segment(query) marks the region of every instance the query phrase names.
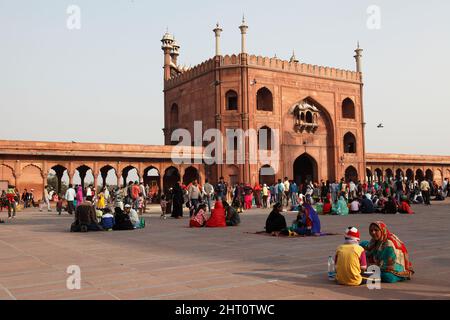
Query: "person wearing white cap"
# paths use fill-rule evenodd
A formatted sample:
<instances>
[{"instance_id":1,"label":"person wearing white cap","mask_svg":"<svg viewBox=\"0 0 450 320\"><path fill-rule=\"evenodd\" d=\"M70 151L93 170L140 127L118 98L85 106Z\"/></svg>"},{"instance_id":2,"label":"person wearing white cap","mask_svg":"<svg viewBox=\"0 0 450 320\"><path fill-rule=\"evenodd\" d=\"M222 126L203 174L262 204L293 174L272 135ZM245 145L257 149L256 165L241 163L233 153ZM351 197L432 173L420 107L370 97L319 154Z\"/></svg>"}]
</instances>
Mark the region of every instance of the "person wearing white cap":
<instances>
[{"instance_id":1,"label":"person wearing white cap","mask_svg":"<svg viewBox=\"0 0 450 320\"><path fill-rule=\"evenodd\" d=\"M125 211L124 209L125 214L128 214L132 224L133 224L134 228L139 228L140 224L140 219L138 214L136 210L134 210L130 204L126 204L125 207Z\"/></svg>"},{"instance_id":2,"label":"person wearing white cap","mask_svg":"<svg viewBox=\"0 0 450 320\"><path fill-rule=\"evenodd\" d=\"M367 269L366 257L364 248L359 245L360 238L360 234L357 228L353 227L348 227L345 232L345 243L337 248L335 257L336 273L336 279L339 284L350 286L357 286L361 285L363 281L362 272Z\"/></svg>"}]
</instances>

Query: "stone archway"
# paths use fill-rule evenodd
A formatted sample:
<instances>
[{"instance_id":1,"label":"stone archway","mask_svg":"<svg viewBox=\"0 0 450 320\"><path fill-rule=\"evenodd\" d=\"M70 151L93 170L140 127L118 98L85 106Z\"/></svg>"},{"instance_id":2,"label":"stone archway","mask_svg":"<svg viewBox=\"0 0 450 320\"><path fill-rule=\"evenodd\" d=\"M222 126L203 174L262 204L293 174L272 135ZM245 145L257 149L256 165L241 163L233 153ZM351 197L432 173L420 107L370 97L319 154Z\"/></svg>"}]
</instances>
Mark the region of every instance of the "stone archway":
<instances>
[{"instance_id":1,"label":"stone archway","mask_svg":"<svg viewBox=\"0 0 450 320\"><path fill-rule=\"evenodd\" d=\"M314 158L309 155L310 154L305 153L297 158L294 163L293 168L293 175L295 183L298 185L309 182L316 182L318 179L318 167L317 163Z\"/></svg>"},{"instance_id":2,"label":"stone archway","mask_svg":"<svg viewBox=\"0 0 450 320\"><path fill-rule=\"evenodd\" d=\"M165 173L163 177L163 185L164 191L163 189L164 194L168 194L169 189L173 188L178 181L181 181L180 174L177 168L176 168L172 166L165 170Z\"/></svg>"},{"instance_id":3,"label":"stone archway","mask_svg":"<svg viewBox=\"0 0 450 320\"><path fill-rule=\"evenodd\" d=\"M67 168L59 164L57 164L50 169L47 176L47 185L49 186L56 191L58 195L63 195L67 189L70 182Z\"/></svg>"},{"instance_id":4,"label":"stone archway","mask_svg":"<svg viewBox=\"0 0 450 320\"><path fill-rule=\"evenodd\" d=\"M353 181L351 182L357 183L358 181L358 173L356 168L352 166L350 166L346 169L345 174L345 181L348 182Z\"/></svg>"},{"instance_id":5,"label":"stone archway","mask_svg":"<svg viewBox=\"0 0 450 320\"><path fill-rule=\"evenodd\" d=\"M368 183L372 183L373 181L373 174L371 170L372 169L366 168L366 173L367 181Z\"/></svg>"},{"instance_id":6,"label":"stone archway","mask_svg":"<svg viewBox=\"0 0 450 320\"><path fill-rule=\"evenodd\" d=\"M408 181L413 181L414 179L414 173L412 169L407 169L406 172L406 177Z\"/></svg>"},{"instance_id":7,"label":"stone archway","mask_svg":"<svg viewBox=\"0 0 450 320\"><path fill-rule=\"evenodd\" d=\"M8 185L15 185L16 183L15 175L14 174L14 170L10 167L4 164L0 164L0 191L5 190L5 192L8 187Z\"/></svg>"},{"instance_id":8,"label":"stone archway","mask_svg":"<svg viewBox=\"0 0 450 320\"><path fill-rule=\"evenodd\" d=\"M144 185L149 188L149 196L151 197L152 201L153 202L157 202L159 201L159 197L161 193L161 179L160 174L158 169L153 166L150 166L144 170L144 175L143 177Z\"/></svg>"},{"instance_id":9,"label":"stone archway","mask_svg":"<svg viewBox=\"0 0 450 320\"><path fill-rule=\"evenodd\" d=\"M380 168L376 168L378 169L375 169L375 174L376 182L381 183L379 182L383 182L383 172Z\"/></svg>"},{"instance_id":10,"label":"stone archway","mask_svg":"<svg viewBox=\"0 0 450 320\"><path fill-rule=\"evenodd\" d=\"M417 169L416 173L415 177L416 175L416 178L419 182L423 180L424 180L424 174L422 170L421 169Z\"/></svg>"}]
</instances>

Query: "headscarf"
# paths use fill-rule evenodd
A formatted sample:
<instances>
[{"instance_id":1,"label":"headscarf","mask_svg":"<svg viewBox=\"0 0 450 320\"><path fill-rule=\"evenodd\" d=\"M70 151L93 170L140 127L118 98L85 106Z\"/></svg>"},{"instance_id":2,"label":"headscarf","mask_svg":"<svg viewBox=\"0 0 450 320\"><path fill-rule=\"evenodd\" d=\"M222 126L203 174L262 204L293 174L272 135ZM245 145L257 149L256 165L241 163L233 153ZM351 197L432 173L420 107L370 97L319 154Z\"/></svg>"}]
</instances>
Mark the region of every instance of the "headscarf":
<instances>
[{"instance_id":1,"label":"headscarf","mask_svg":"<svg viewBox=\"0 0 450 320\"><path fill-rule=\"evenodd\" d=\"M409 260L409 255L405 245L396 235L391 233L388 229L386 225L383 221L376 221L370 224L375 225L381 230L382 235L380 240L376 241L372 239L369 244L368 249L369 252L374 250L379 251L384 243L386 243L389 239L395 247L395 249L399 250L403 253L404 257L405 264L404 266L405 270L409 272L413 272L411 263Z\"/></svg>"},{"instance_id":2,"label":"headscarf","mask_svg":"<svg viewBox=\"0 0 450 320\"><path fill-rule=\"evenodd\" d=\"M343 215L347 215L349 211L348 206L347 208L347 203L342 195L341 197L340 195L339 202L338 200L337 206L338 214Z\"/></svg>"},{"instance_id":3,"label":"headscarf","mask_svg":"<svg viewBox=\"0 0 450 320\"><path fill-rule=\"evenodd\" d=\"M308 215L312 223L312 227L311 232L313 234L320 234L321 226L320 220L317 213L311 205L309 201L307 201L307 203L303 205L307 213L303 215L302 222L305 226L306 224L306 216Z\"/></svg>"}]
</instances>

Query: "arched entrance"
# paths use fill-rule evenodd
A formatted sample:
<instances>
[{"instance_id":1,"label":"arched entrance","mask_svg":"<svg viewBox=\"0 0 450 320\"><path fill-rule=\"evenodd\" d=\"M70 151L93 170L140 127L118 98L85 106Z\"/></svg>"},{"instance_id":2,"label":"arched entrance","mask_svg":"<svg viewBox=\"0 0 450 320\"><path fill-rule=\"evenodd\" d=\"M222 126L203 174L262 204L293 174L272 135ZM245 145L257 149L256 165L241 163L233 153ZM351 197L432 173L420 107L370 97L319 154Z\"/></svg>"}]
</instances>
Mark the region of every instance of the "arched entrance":
<instances>
[{"instance_id":1,"label":"arched entrance","mask_svg":"<svg viewBox=\"0 0 450 320\"><path fill-rule=\"evenodd\" d=\"M168 194L169 189L174 187L177 182L180 181L180 175L178 170L174 167L170 167L165 170L165 175L164 173L163 179L164 191L163 189L164 194Z\"/></svg>"},{"instance_id":2,"label":"arched entrance","mask_svg":"<svg viewBox=\"0 0 450 320\"><path fill-rule=\"evenodd\" d=\"M413 170L409 169L407 169L406 174L406 176L408 181L413 181L414 179L414 174Z\"/></svg>"},{"instance_id":3,"label":"arched entrance","mask_svg":"<svg viewBox=\"0 0 450 320\"><path fill-rule=\"evenodd\" d=\"M366 168L366 178L368 183L373 183L373 175L372 171L368 168Z\"/></svg>"},{"instance_id":4,"label":"arched entrance","mask_svg":"<svg viewBox=\"0 0 450 320\"><path fill-rule=\"evenodd\" d=\"M144 185L149 188L149 195L154 203L159 201L160 191L160 176L159 171L154 167L152 166L145 169L144 172L143 181L144 179Z\"/></svg>"},{"instance_id":5,"label":"arched entrance","mask_svg":"<svg viewBox=\"0 0 450 320\"><path fill-rule=\"evenodd\" d=\"M58 195L64 195L68 187L69 183L69 178L67 169L63 166L58 164L58 165L53 166L49 171L47 177L47 184L51 189L56 191Z\"/></svg>"},{"instance_id":6,"label":"arched entrance","mask_svg":"<svg viewBox=\"0 0 450 320\"><path fill-rule=\"evenodd\" d=\"M420 182L424 180L424 174L422 170L421 169L417 169L419 170L416 170L416 175L415 175L417 180Z\"/></svg>"},{"instance_id":7,"label":"arched entrance","mask_svg":"<svg viewBox=\"0 0 450 320\"><path fill-rule=\"evenodd\" d=\"M358 174L356 168L352 167L354 166L350 166L346 169L345 174L345 180L346 182L350 182L351 181L356 183L358 180Z\"/></svg>"},{"instance_id":8,"label":"arched entrance","mask_svg":"<svg viewBox=\"0 0 450 320\"><path fill-rule=\"evenodd\" d=\"M394 176L393 171L389 168L387 169L386 169L385 173L386 177L386 181L389 182L391 182Z\"/></svg>"},{"instance_id":9,"label":"arched entrance","mask_svg":"<svg viewBox=\"0 0 450 320\"><path fill-rule=\"evenodd\" d=\"M303 183L310 182L310 181L314 182L318 180L318 171L317 162L309 155L305 153L296 159L294 163L293 170L293 174L295 182L299 185Z\"/></svg>"},{"instance_id":10,"label":"arched entrance","mask_svg":"<svg viewBox=\"0 0 450 320\"><path fill-rule=\"evenodd\" d=\"M383 182L383 173L381 169L377 168L376 170L375 168L375 178L376 182Z\"/></svg>"},{"instance_id":11,"label":"arched entrance","mask_svg":"<svg viewBox=\"0 0 450 320\"><path fill-rule=\"evenodd\" d=\"M273 185L275 182L275 172L273 168L269 165L266 165L262 166L259 172L259 183L261 184L265 184L268 186Z\"/></svg>"}]
</instances>

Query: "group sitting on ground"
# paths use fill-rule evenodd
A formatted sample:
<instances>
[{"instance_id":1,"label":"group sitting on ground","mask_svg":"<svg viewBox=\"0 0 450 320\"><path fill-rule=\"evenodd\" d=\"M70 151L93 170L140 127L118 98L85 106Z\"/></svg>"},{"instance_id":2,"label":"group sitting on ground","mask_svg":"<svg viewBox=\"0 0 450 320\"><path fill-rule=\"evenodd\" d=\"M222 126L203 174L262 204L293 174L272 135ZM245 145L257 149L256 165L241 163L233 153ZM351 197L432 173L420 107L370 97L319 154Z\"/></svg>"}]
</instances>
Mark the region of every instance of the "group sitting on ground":
<instances>
[{"instance_id":1,"label":"group sitting on ground","mask_svg":"<svg viewBox=\"0 0 450 320\"><path fill-rule=\"evenodd\" d=\"M207 212L207 205L203 203L199 204L197 208L194 208L191 217L189 224L191 228L208 227L217 227L238 226L240 223L240 218L239 214L236 209L231 206L224 200L218 199L215 204L213 209L211 211L211 215L208 219Z\"/></svg>"},{"instance_id":2,"label":"group sitting on ground","mask_svg":"<svg viewBox=\"0 0 450 320\"><path fill-rule=\"evenodd\" d=\"M281 214L282 210L282 203L276 203L273 208L267 219L265 228L266 232L271 234L274 236L282 235L295 236L320 236L321 232L321 225L319 217L316 211L311 204L311 199L308 197L303 205L299 206L299 211L296 219L290 227L287 227L285 217Z\"/></svg>"},{"instance_id":3,"label":"group sitting on ground","mask_svg":"<svg viewBox=\"0 0 450 320\"><path fill-rule=\"evenodd\" d=\"M400 202L395 197L391 196L386 197L386 195L381 192L373 196L368 193L361 197L355 197L347 202L343 196L340 196L338 200L331 206L329 199L326 199L323 208L323 214L342 215L355 214L359 213L368 214L378 213L389 214L403 213L404 214L415 214L411 207L411 202L407 196L402 196Z\"/></svg>"},{"instance_id":4,"label":"group sitting on ground","mask_svg":"<svg viewBox=\"0 0 450 320\"><path fill-rule=\"evenodd\" d=\"M96 210L92 202L88 201L84 201L78 205L75 211L75 220L72 224L70 230L72 232L104 231L121 230L131 230L143 228L145 227L145 220L141 217L138 214L129 204L125 205L125 210L123 210L119 207L116 207L114 211L114 216L111 212L110 208L98 209Z\"/></svg>"},{"instance_id":5,"label":"group sitting on ground","mask_svg":"<svg viewBox=\"0 0 450 320\"><path fill-rule=\"evenodd\" d=\"M395 235L389 232L385 224L381 220L370 224L369 232L372 238L370 241L366 241L360 242L360 234L357 228L353 227L349 227L345 233L345 243L337 248L335 257L336 275L336 280L340 285L354 286L358 286L365 283L371 274L365 273L368 266L374 265L380 268L381 273L380 278L381 282L389 283L393 283L401 281L410 280L414 273L407 249L403 242Z\"/></svg>"}]
</instances>

